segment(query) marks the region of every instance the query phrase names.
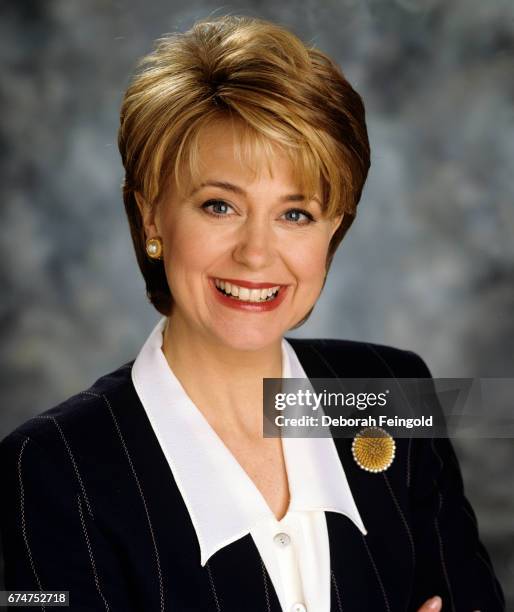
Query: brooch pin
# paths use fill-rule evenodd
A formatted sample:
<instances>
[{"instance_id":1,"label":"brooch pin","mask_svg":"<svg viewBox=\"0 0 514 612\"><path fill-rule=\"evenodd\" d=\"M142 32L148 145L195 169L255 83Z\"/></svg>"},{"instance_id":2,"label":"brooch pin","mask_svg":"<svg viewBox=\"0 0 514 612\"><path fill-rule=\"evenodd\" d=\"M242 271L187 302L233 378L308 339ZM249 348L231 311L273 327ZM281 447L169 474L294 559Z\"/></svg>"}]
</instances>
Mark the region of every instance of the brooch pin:
<instances>
[{"instance_id":1,"label":"brooch pin","mask_svg":"<svg viewBox=\"0 0 514 612\"><path fill-rule=\"evenodd\" d=\"M355 462L364 470L375 473L382 472L389 468L393 461L395 456L395 442L391 435L383 429L379 427L366 427L356 434L352 443L352 452Z\"/></svg>"}]
</instances>

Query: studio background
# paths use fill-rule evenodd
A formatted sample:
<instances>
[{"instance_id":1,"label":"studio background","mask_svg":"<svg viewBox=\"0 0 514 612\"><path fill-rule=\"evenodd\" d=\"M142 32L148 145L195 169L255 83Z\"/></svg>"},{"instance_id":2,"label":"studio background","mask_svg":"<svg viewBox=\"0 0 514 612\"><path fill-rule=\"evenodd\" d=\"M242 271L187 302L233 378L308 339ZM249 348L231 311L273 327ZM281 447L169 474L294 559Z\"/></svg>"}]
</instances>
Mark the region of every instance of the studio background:
<instances>
[{"instance_id":1,"label":"studio background","mask_svg":"<svg viewBox=\"0 0 514 612\"><path fill-rule=\"evenodd\" d=\"M1 438L24 421L92 384L98 377L134 358L159 316L146 299L125 218L120 189L123 174L116 141L120 102L137 59L151 49L152 41L162 33L188 29L197 18L227 13L253 15L280 22L333 57L365 101L373 161L356 220L335 257L324 292L308 323L289 336L347 338L388 344L420 353L437 377L514 377L514 3L500 0L363 0L251 1L231 4L191 1L11 0L0 7L1 91L1 259ZM489 550L508 599L508 609L514 609L514 445L512 439L456 440L468 495L478 516L483 541Z\"/></svg>"}]
</instances>

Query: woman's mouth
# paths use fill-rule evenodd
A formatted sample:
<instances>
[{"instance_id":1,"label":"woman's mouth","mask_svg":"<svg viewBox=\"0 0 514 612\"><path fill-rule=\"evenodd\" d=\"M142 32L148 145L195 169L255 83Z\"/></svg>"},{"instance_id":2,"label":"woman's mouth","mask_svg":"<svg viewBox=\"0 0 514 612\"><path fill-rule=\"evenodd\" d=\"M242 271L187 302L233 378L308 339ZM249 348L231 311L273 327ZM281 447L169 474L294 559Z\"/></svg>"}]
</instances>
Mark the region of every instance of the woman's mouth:
<instances>
[{"instance_id":1,"label":"woman's mouth","mask_svg":"<svg viewBox=\"0 0 514 612\"><path fill-rule=\"evenodd\" d=\"M208 282L212 286L216 301L227 307L238 310L255 313L264 313L277 309L284 300L288 292L288 285L273 285L265 283L249 283L250 287L241 285L230 281L211 277Z\"/></svg>"},{"instance_id":2,"label":"woman's mouth","mask_svg":"<svg viewBox=\"0 0 514 612\"><path fill-rule=\"evenodd\" d=\"M215 284L218 291L227 296L236 300L251 303L259 303L273 301L277 296L281 288L279 285L267 288L259 289L252 289L236 285L224 280L215 279Z\"/></svg>"}]
</instances>

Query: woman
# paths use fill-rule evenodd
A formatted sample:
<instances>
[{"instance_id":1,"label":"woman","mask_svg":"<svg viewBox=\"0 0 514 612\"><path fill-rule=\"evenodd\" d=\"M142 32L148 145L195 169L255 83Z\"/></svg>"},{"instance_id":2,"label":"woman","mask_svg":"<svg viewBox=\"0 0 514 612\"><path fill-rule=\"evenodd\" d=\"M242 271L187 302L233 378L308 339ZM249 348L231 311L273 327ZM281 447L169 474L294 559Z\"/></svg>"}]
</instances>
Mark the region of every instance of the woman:
<instances>
[{"instance_id":1,"label":"woman","mask_svg":"<svg viewBox=\"0 0 514 612\"><path fill-rule=\"evenodd\" d=\"M225 17L198 23L188 32L163 38L142 64L123 100L119 141L125 171L124 200L136 253L151 302L163 316L134 360L99 379L94 385L20 427L1 443L3 490L9 495L1 510L7 589L69 591L71 610L358 611L440 610L467 611L502 611L504 599L486 551L479 540L475 516L464 495L456 457L448 439L398 439L393 464L376 475L362 469L353 459L349 440L264 438L262 432L263 378L430 376L424 362L414 353L384 346L338 340L292 340L283 335L307 320L322 290L333 255L352 222L369 167L369 148L362 101L330 58L303 43L284 28L255 18Z\"/></svg>"}]
</instances>

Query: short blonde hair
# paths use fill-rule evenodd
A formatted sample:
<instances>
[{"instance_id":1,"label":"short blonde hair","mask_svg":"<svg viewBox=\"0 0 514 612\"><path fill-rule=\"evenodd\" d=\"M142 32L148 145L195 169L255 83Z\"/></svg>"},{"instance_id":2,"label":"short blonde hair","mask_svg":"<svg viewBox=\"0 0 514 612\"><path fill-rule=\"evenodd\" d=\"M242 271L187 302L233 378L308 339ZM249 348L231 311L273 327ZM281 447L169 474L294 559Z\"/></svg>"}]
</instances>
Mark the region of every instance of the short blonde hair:
<instances>
[{"instance_id":1,"label":"short blonde hair","mask_svg":"<svg viewBox=\"0 0 514 612\"><path fill-rule=\"evenodd\" d=\"M288 155L298 184L307 196L321 195L322 209L329 219L344 213L343 220L331 241L327 258L327 272L338 245L353 221L370 165L370 152L362 100L345 78L339 67L323 52L305 44L283 26L253 17L227 15L198 21L187 32L169 34L157 40L154 50L142 59L123 99L118 140L125 172L123 198L138 262L146 282L147 295L160 314L169 315L173 304L162 261L150 260L146 254L144 228L135 193L139 192L150 206L157 206L173 174L176 185L180 188L185 168L189 183L197 184L199 178L198 157L198 140L203 128L217 120L231 120L243 128L236 155L252 167L264 159L270 164L276 145ZM308 318L309 312L296 327Z\"/></svg>"}]
</instances>

